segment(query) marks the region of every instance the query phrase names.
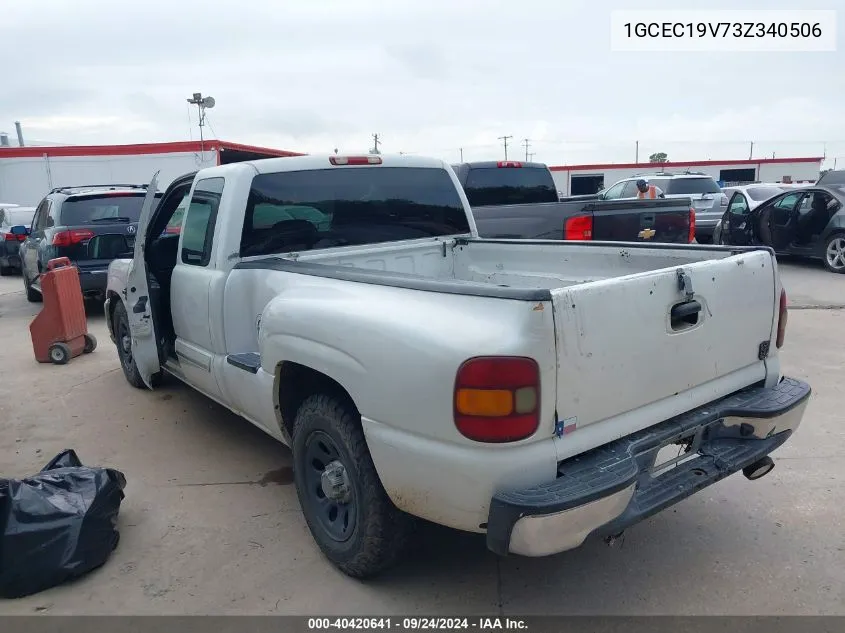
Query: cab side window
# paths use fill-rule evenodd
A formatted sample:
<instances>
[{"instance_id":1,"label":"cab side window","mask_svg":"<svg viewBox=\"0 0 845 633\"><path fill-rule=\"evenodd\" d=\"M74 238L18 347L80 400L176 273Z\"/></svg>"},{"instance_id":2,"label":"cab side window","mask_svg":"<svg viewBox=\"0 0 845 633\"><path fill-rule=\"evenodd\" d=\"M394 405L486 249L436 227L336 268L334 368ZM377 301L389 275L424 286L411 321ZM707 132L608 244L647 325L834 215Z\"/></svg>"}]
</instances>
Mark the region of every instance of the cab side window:
<instances>
[{"instance_id":1,"label":"cab side window","mask_svg":"<svg viewBox=\"0 0 845 633\"><path fill-rule=\"evenodd\" d=\"M186 264L200 266L207 266L210 260L213 236L216 223L217 213L222 195L225 182L224 178L219 177L200 180L196 185L186 212L184 223L182 228L181 261Z\"/></svg>"}]
</instances>

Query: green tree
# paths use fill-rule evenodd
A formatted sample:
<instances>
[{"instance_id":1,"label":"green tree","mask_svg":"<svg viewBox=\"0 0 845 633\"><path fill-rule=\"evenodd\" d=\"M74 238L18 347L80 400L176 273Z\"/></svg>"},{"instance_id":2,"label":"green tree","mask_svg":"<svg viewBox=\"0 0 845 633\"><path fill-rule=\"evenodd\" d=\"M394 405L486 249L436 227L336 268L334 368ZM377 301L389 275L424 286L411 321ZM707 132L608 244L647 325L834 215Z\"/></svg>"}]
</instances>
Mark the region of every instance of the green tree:
<instances>
[{"instance_id":1,"label":"green tree","mask_svg":"<svg viewBox=\"0 0 845 633\"><path fill-rule=\"evenodd\" d=\"M664 152L657 152L649 155L649 161L652 163L666 163L668 160L667 154Z\"/></svg>"}]
</instances>

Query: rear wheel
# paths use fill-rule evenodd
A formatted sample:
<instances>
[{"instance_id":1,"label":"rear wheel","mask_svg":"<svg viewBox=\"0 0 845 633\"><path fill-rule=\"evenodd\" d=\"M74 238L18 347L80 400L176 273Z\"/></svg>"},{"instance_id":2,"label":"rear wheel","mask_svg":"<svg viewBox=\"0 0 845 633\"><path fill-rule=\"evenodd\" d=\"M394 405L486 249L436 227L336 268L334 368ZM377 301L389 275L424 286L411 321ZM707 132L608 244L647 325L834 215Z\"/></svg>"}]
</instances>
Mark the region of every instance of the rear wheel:
<instances>
[{"instance_id":1,"label":"rear wheel","mask_svg":"<svg viewBox=\"0 0 845 633\"><path fill-rule=\"evenodd\" d=\"M360 417L351 404L334 396L316 394L306 399L296 414L293 437L294 477L298 496L305 518L313 537L326 557L343 572L352 577L363 578L374 576L394 563L403 549L412 524L412 518L395 507L388 497L381 483L368 450L360 423Z\"/></svg>"},{"instance_id":2,"label":"rear wheel","mask_svg":"<svg viewBox=\"0 0 845 633\"><path fill-rule=\"evenodd\" d=\"M0 276L8 276L12 275L15 270L13 267L9 266L0 266Z\"/></svg>"},{"instance_id":3,"label":"rear wheel","mask_svg":"<svg viewBox=\"0 0 845 633\"><path fill-rule=\"evenodd\" d=\"M829 271L840 274L845 273L845 233L840 233L830 236L824 246L823 258L825 266Z\"/></svg>"},{"instance_id":4,"label":"rear wheel","mask_svg":"<svg viewBox=\"0 0 845 633\"><path fill-rule=\"evenodd\" d=\"M126 311L122 301L117 301L113 316L113 328L118 354L124 375L127 381L136 388L143 389L147 387L143 380L135 363L132 350L131 334ZM151 377L152 386L156 386L162 377L159 371Z\"/></svg>"}]
</instances>

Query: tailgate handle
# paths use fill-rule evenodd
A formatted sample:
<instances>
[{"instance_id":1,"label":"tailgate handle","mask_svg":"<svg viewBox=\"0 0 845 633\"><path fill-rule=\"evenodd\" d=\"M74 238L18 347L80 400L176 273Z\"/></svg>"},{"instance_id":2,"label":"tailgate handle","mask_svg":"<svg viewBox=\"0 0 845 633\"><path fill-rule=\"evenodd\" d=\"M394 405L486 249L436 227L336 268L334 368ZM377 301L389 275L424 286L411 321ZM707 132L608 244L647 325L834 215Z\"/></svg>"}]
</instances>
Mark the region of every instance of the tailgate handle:
<instances>
[{"instance_id":1,"label":"tailgate handle","mask_svg":"<svg viewBox=\"0 0 845 633\"><path fill-rule=\"evenodd\" d=\"M700 302L696 300L687 301L674 305L671 309L670 315L671 319L671 326L673 330L681 330L696 325L699 319L699 313L701 312L702 306Z\"/></svg>"}]
</instances>

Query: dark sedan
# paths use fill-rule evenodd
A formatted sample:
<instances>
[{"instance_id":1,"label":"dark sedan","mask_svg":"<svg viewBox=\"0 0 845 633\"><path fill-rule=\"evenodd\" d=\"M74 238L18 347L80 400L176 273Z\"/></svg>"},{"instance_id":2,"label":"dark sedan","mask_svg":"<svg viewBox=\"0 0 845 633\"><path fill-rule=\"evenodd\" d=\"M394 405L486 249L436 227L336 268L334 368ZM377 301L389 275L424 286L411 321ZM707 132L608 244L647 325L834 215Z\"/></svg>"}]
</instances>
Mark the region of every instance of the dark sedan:
<instances>
[{"instance_id":1,"label":"dark sedan","mask_svg":"<svg viewBox=\"0 0 845 633\"><path fill-rule=\"evenodd\" d=\"M772 247L778 254L821 259L828 271L845 274L845 185L826 186L814 186L786 191L751 209L740 192L734 193L722 218L720 243L740 246L763 245Z\"/></svg>"}]
</instances>

